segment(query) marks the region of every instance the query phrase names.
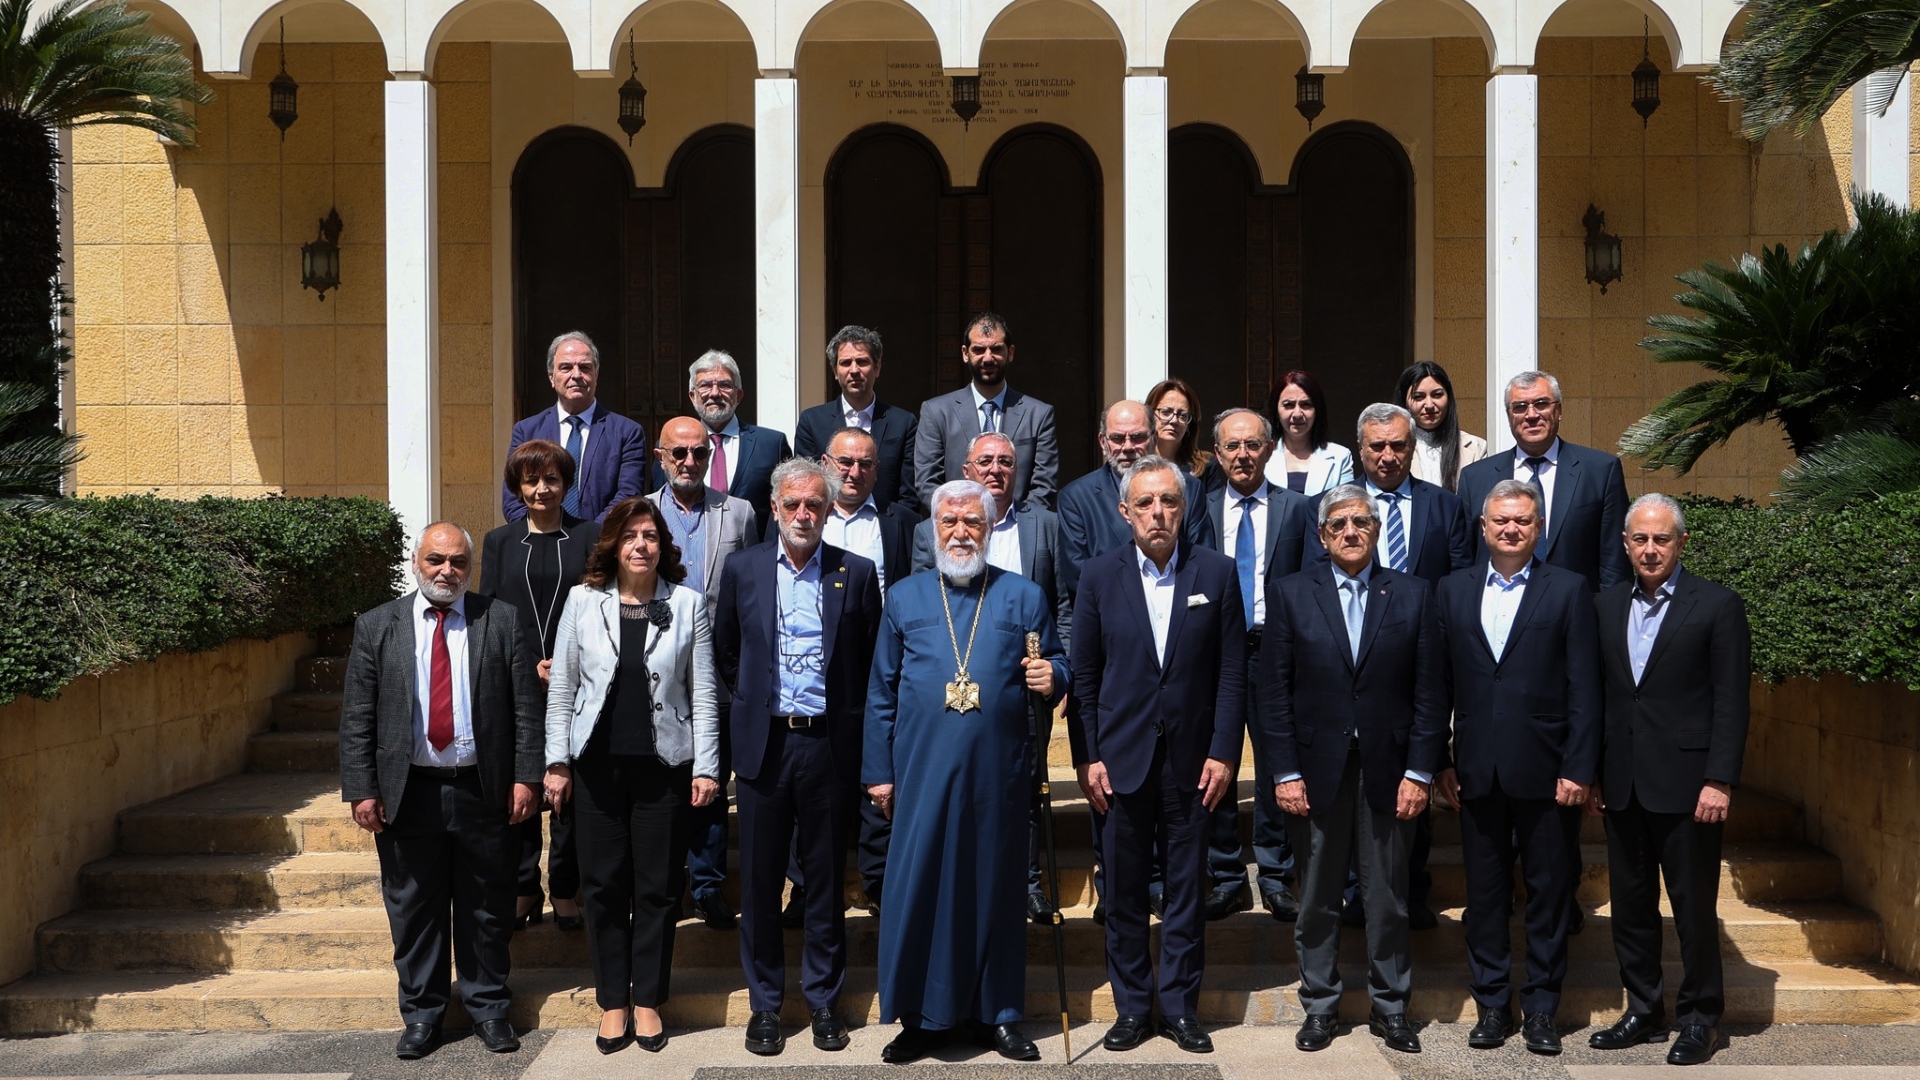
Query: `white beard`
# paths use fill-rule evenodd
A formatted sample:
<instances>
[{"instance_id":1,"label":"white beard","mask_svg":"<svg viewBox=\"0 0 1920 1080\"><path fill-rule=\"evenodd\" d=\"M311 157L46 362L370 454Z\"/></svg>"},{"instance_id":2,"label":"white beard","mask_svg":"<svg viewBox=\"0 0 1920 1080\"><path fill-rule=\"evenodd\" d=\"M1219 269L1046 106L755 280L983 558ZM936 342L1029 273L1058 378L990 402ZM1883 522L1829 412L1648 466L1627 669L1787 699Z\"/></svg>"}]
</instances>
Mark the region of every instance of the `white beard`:
<instances>
[{"instance_id":1,"label":"white beard","mask_svg":"<svg viewBox=\"0 0 1920 1080\"><path fill-rule=\"evenodd\" d=\"M975 545L949 545L938 550L935 555L936 567L941 574L954 579L970 580L980 575L986 567L986 556L983 548Z\"/></svg>"},{"instance_id":2,"label":"white beard","mask_svg":"<svg viewBox=\"0 0 1920 1080\"><path fill-rule=\"evenodd\" d=\"M417 585L422 594L432 603L443 605L449 605L457 601L466 590L464 585L457 588L447 588L436 583L429 577L415 569L414 574Z\"/></svg>"}]
</instances>

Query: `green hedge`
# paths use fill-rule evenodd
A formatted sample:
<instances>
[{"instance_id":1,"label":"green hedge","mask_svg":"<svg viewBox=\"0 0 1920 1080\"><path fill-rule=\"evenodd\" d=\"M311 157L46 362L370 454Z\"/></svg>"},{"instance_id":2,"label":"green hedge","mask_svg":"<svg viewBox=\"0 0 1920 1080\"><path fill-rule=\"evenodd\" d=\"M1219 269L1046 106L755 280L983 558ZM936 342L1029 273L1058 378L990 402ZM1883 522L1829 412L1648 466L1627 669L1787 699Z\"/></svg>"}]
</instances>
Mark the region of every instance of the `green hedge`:
<instances>
[{"instance_id":1,"label":"green hedge","mask_svg":"<svg viewBox=\"0 0 1920 1080\"><path fill-rule=\"evenodd\" d=\"M1736 590L1746 602L1753 631L1754 671L1771 681L1839 672L1865 680L1896 680L1920 690L1920 493L1905 493L1835 512L1811 513L1708 500L1689 500L1685 506L1691 539L1684 558L1686 567Z\"/></svg>"},{"instance_id":2,"label":"green hedge","mask_svg":"<svg viewBox=\"0 0 1920 1080\"><path fill-rule=\"evenodd\" d=\"M0 622L0 704L22 695L50 698L71 680L169 652L208 650L238 638L264 638L343 622L395 595L395 570L405 554L400 521L386 504L363 498L203 498L192 502L129 496L66 500L38 513L0 514L0 590L6 615Z\"/></svg>"}]
</instances>

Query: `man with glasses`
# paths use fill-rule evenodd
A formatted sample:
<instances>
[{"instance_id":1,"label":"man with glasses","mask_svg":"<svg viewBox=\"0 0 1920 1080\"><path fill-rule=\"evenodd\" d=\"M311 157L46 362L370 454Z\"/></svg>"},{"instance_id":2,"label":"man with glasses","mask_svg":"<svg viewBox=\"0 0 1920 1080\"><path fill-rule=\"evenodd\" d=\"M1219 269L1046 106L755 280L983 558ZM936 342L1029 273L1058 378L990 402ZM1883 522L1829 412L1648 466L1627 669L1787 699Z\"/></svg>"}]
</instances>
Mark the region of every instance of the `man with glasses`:
<instances>
[{"instance_id":1,"label":"man with glasses","mask_svg":"<svg viewBox=\"0 0 1920 1080\"><path fill-rule=\"evenodd\" d=\"M772 496L771 475L776 464L793 455L785 433L741 422L736 413L744 397L744 386L737 362L726 352L710 349L689 366L689 399L696 415L705 425L711 452L708 463L707 486L744 500L754 509L754 537L768 536L767 515ZM655 488L666 483L665 470L656 466L653 481Z\"/></svg>"},{"instance_id":2,"label":"man with glasses","mask_svg":"<svg viewBox=\"0 0 1920 1080\"><path fill-rule=\"evenodd\" d=\"M565 512L584 519L601 520L609 507L646 489L648 460L645 431L637 422L598 406L596 399L600 357L597 348L585 332L572 331L557 336L547 350L546 369L557 400L554 407L517 422L512 430L507 454L526 442L538 439L561 444L575 460L575 478L565 496ZM502 507L506 522L524 519L526 510L516 490L503 486ZM654 486L660 486L665 480L656 476Z\"/></svg>"},{"instance_id":3,"label":"man with glasses","mask_svg":"<svg viewBox=\"0 0 1920 1080\"><path fill-rule=\"evenodd\" d=\"M752 509L746 502L706 485L712 449L705 426L693 417L675 417L661 427L656 455L669 480L647 497L660 508L687 574L684 585L704 593L710 604L718 597L727 556L755 544ZM726 792L731 764L731 751L728 727L731 703L723 687L719 692L720 736L719 796L704 807L692 808L687 863L695 913L710 929L732 930L737 922L722 889L728 872L728 800Z\"/></svg>"},{"instance_id":4,"label":"man with glasses","mask_svg":"<svg viewBox=\"0 0 1920 1080\"><path fill-rule=\"evenodd\" d=\"M971 376L969 386L923 402L913 456L913 480L923 504L929 502L933 491L947 481L961 477L968 446L975 435L990 432L1006 434L1015 448L1016 465L1012 497L1052 507L1058 485L1058 456L1053 407L1023 394L1007 385L1007 372L1016 356L1010 330L1002 316L985 311L972 317L963 331L961 361Z\"/></svg>"},{"instance_id":5,"label":"man with glasses","mask_svg":"<svg viewBox=\"0 0 1920 1080\"><path fill-rule=\"evenodd\" d=\"M878 469L871 495L880 507L899 502L917 511L920 503L911 479L918 421L912 411L878 400L876 389L882 370L883 345L879 332L852 324L840 329L828 343L826 351L832 377L841 392L835 399L802 411L795 431L794 448L797 456L815 459L826 452L828 444L842 428L854 427L871 433L878 448Z\"/></svg>"}]
</instances>

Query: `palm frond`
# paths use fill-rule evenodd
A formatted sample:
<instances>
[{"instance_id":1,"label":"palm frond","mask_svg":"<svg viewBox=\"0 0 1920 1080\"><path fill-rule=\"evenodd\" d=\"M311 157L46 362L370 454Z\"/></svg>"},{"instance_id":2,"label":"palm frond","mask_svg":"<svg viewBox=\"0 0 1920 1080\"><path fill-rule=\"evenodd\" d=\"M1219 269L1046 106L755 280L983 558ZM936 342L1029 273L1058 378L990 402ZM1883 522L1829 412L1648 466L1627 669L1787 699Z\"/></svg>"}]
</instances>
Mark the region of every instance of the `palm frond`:
<instances>
[{"instance_id":1,"label":"palm frond","mask_svg":"<svg viewBox=\"0 0 1920 1080\"><path fill-rule=\"evenodd\" d=\"M79 447L81 437L73 434L39 435L29 434L34 416L47 405L51 397L42 387L21 383L0 383L0 508L33 510L47 506L60 495L64 475L86 457Z\"/></svg>"},{"instance_id":2,"label":"palm frond","mask_svg":"<svg viewBox=\"0 0 1920 1080\"><path fill-rule=\"evenodd\" d=\"M1722 93L1741 102L1743 131L1749 139L1758 139L1783 126L1803 136L1848 89L1884 69L1904 69L1920 55L1920 0L1749 0L1744 34L1725 49L1721 64L1707 79Z\"/></svg>"},{"instance_id":3,"label":"palm frond","mask_svg":"<svg viewBox=\"0 0 1920 1080\"><path fill-rule=\"evenodd\" d=\"M147 14L127 9L124 0L85 5L85 0L64 0L51 6L29 27L31 0L0 0L0 111L55 127L111 123L142 127L177 142L191 145L196 118L184 103L204 104L212 99L211 91L196 79L192 59L177 42L146 30Z\"/></svg>"},{"instance_id":4,"label":"palm frond","mask_svg":"<svg viewBox=\"0 0 1920 1080\"><path fill-rule=\"evenodd\" d=\"M1782 473L1782 490L1775 495L1784 506L1826 511L1903 492L1920 490L1920 402L1908 400L1895 403L1882 410L1870 425L1823 440Z\"/></svg>"}]
</instances>

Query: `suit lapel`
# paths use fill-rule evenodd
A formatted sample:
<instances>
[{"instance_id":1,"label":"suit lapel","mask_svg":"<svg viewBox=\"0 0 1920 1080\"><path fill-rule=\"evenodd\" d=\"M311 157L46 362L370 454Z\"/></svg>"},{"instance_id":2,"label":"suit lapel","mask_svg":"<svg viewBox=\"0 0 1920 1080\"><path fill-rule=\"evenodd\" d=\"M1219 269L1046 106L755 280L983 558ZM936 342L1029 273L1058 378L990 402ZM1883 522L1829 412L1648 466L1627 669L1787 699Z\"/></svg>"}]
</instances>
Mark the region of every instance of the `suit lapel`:
<instances>
[{"instance_id":1,"label":"suit lapel","mask_svg":"<svg viewBox=\"0 0 1920 1080\"><path fill-rule=\"evenodd\" d=\"M1158 654L1153 648L1150 615L1146 603L1135 553L1137 549L1129 545L1126 562L1132 573L1121 578L1122 605L1126 608L1125 619L1135 626L1147 629L1144 637L1149 655L1153 660L1158 671L1162 666ZM1171 648L1172 634L1170 624L1168 641Z\"/></svg>"},{"instance_id":2,"label":"suit lapel","mask_svg":"<svg viewBox=\"0 0 1920 1080\"><path fill-rule=\"evenodd\" d=\"M1194 586L1197 573L1190 547L1182 542L1177 549L1181 564L1176 568L1172 604L1169 619L1165 655L1162 665L1163 670L1172 667L1188 607L1188 597L1195 595ZM1211 603L1219 603L1218 598L1205 597Z\"/></svg>"},{"instance_id":3,"label":"suit lapel","mask_svg":"<svg viewBox=\"0 0 1920 1080\"><path fill-rule=\"evenodd\" d=\"M397 644L402 648L406 669L410 674L406 681L409 703L409 717L424 707L418 697L418 677L412 673L417 672L418 656L418 643L414 601L415 592L404 598L404 602L393 614Z\"/></svg>"},{"instance_id":4,"label":"suit lapel","mask_svg":"<svg viewBox=\"0 0 1920 1080\"><path fill-rule=\"evenodd\" d=\"M1389 579L1382 579L1371 583L1370 596L1363 615L1361 642L1358 658L1354 665L1356 671L1366 663L1370 650L1393 596ZM1375 576L1380 577L1376 566Z\"/></svg>"},{"instance_id":5,"label":"suit lapel","mask_svg":"<svg viewBox=\"0 0 1920 1080\"><path fill-rule=\"evenodd\" d=\"M469 594L465 599L466 622L467 681L469 692L469 714L472 719L479 698L478 685L482 647L487 615L490 605L487 599Z\"/></svg>"},{"instance_id":6,"label":"suit lapel","mask_svg":"<svg viewBox=\"0 0 1920 1080\"><path fill-rule=\"evenodd\" d=\"M1024 406L1024 396L1009 385L1006 390L1003 409L1002 432L1017 443L1026 433L1019 430L1019 425L1027 418Z\"/></svg>"},{"instance_id":7,"label":"suit lapel","mask_svg":"<svg viewBox=\"0 0 1920 1080\"><path fill-rule=\"evenodd\" d=\"M1651 672L1677 633L1679 627L1699 599L1690 576L1683 576L1668 604L1670 608L1665 614L1649 655L1647 665L1639 681L1644 682L1646 674ZM1631 593L1629 593L1629 610L1631 610ZM1636 579L1634 588L1638 587Z\"/></svg>"},{"instance_id":8,"label":"suit lapel","mask_svg":"<svg viewBox=\"0 0 1920 1080\"><path fill-rule=\"evenodd\" d=\"M1333 639L1341 645L1338 651L1350 675L1355 670L1351 646L1343 613L1330 566L1314 570L1312 594L1326 621Z\"/></svg>"},{"instance_id":9,"label":"suit lapel","mask_svg":"<svg viewBox=\"0 0 1920 1080\"><path fill-rule=\"evenodd\" d=\"M728 494L737 497L744 497L742 490L743 481L748 473L747 465L752 456L752 436L757 429L751 429L743 423L738 437L735 441L735 452L734 459L729 461Z\"/></svg>"},{"instance_id":10,"label":"suit lapel","mask_svg":"<svg viewBox=\"0 0 1920 1080\"><path fill-rule=\"evenodd\" d=\"M1629 683L1633 683L1630 652L1624 647L1629 631L1630 614L1632 607L1632 590L1620 592L1617 599L1610 591L1595 599L1600 628L1600 645L1603 658L1616 669L1616 673Z\"/></svg>"},{"instance_id":11,"label":"suit lapel","mask_svg":"<svg viewBox=\"0 0 1920 1080\"><path fill-rule=\"evenodd\" d=\"M1579 459L1569 454L1566 445L1563 441L1559 460L1552 471L1557 471L1547 524L1548 531L1538 556L1543 562L1550 555L1561 533L1559 526L1563 515L1569 508L1580 480Z\"/></svg>"},{"instance_id":12,"label":"suit lapel","mask_svg":"<svg viewBox=\"0 0 1920 1080\"><path fill-rule=\"evenodd\" d=\"M1033 527L1030 519L1020 515L1017 505L1015 509L1016 532L1024 575L1033 579L1036 574L1037 529Z\"/></svg>"},{"instance_id":13,"label":"suit lapel","mask_svg":"<svg viewBox=\"0 0 1920 1080\"><path fill-rule=\"evenodd\" d=\"M1226 497L1229 489L1225 486L1206 493L1207 509L1215 528L1216 535L1220 541L1220 550L1225 551L1227 534L1226 515ZM1270 498L1268 519L1271 526L1272 521L1271 502ZM1270 527L1269 538L1273 535Z\"/></svg>"},{"instance_id":14,"label":"suit lapel","mask_svg":"<svg viewBox=\"0 0 1920 1080\"><path fill-rule=\"evenodd\" d=\"M841 551L823 544L821 550L821 563L820 586L822 593L822 669L831 664L838 622L846 601L850 577Z\"/></svg>"},{"instance_id":15,"label":"suit lapel","mask_svg":"<svg viewBox=\"0 0 1920 1080\"><path fill-rule=\"evenodd\" d=\"M708 487L705 511L710 519L711 527L708 531L703 549L704 563L703 583L710 588L718 572L721 559L721 548L726 526L727 496ZM665 493L666 498L673 498L670 490Z\"/></svg>"},{"instance_id":16,"label":"suit lapel","mask_svg":"<svg viewBox=\"0 0 1920 1080\"><path fill-rule=\"evenodd\" d=\"M1507 655L1511 654L1514 644L1523 634L1528 623L1540 606L1541 577L1545 570L1545 565L1536 554L1536 561L1528 572L1528 581L1522 592L1522 597L1506 639L1505 647L1500 656L1496 658L1496 667L1503 663Z\"/></svg>"}]
</instances>

